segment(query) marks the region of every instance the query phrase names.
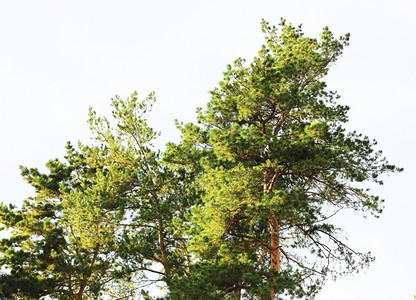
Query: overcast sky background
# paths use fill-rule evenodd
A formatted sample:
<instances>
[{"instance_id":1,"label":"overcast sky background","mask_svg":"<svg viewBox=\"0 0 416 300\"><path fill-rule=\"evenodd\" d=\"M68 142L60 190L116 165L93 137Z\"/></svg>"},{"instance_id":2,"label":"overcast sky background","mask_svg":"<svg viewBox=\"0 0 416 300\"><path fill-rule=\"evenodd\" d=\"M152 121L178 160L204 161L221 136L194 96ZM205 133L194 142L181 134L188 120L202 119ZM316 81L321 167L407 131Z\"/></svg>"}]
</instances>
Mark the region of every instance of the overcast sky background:
<instances>
[{"instance_id":1,"label":"overcast sky background","mask_svg":"<svg viewBox=\"0 0 416 300\"><path fill-rule=\"evenodd\" d=\"M328 87L341 93L340 102L351 106L349 127L379 140L379 147L391 162L405 168L405 172L386 177L384 186L372 190L386 199L385 211L381 218L363 220L359 215L345 214L336 220L348 233L350 243L356 250L371 251L377 258L368 270L357 275L328 282L316 300L372 300L412 299L416 292L416 204L415 200L416 170L415 158L416 102L415 50L416 46L416 2L410 0L382 1L334 0L276 1L257 0L163 1L32 1L4 1L0 5L0 202L19 204L34 191L20 178L18 166L38 167L43 171L46 160L64 156L66 141L88 141L89 135L87 121L88 107L92 106L100 115L110 113L110 98L117 94L124 98L137 90L142 97L155 90L157 98L151 120L152 126L163 133L158 144L161 148L168 141L177 141L180 137L174 125L174 118L187 122L195 120L195 109L209 101L209 91L215 87L227 65L239 56L251 60L264 40L259 26L261 17L277 25L281 16L296 25L302 23L307 35L318 36L322 27L328 25L336 36L351 32L351 44L327 77Z\"/></svg>"}]
</instances>

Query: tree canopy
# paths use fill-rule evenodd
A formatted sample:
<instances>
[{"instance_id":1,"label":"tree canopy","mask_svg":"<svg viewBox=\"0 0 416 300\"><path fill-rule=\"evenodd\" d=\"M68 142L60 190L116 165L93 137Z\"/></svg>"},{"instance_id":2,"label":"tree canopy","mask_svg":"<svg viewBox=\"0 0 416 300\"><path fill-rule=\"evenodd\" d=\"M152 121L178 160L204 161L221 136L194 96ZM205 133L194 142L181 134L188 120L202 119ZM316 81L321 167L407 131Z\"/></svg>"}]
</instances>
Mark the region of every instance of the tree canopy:
<instances>
[{"instance_id":1,"label":"tree canopy","mask_svg":"<svg viewBox=\"0 0 416 300\"><path fill-rule=\"evenodd\" d=\"M168 299L272 299L314 297L327 278L359 271L373 260L372 254L358 252L347 245L341 229L331 222L334 215L345 209L377 216L382 212L382 200L361 186L368 181L382 184L381 175L402 170L388 162L376 148L376 142L359 133L346 131L348 107L337 103L338 94L327 89L323 79L349 42L349 34L335 38L328 28L324 28L319 39L306 37L301 26L295 27L283 20L278 28L262 22L266 43L250 63L240 59L229 65L219 86L212 90L206 109L199 109L197 125L176 123L182 135L179 143L169 143L163 154L151 144L158 134L147 125L147 116L155 99L153 92L141 102L135 92L124 101L118 97L112 100L113 114L111 119L98 116L91 108L89 122L93 139L91 146L81 143L76 147L68 143L64 162L54 159L47 163L48 175L35 168L21 167L23 178L35 188L35 196L26 200L21 209L12 205L0 207L0 223L9 235L0 241L0 298L5 299L37 299L45 297L60 299L150 298L147 287L159 283Z\"/></svg>"},{"instance_id":2,"label":"tree canopy","mask_svg":"<svg viewBox=\"0 0 416 300\"><path fill-rule=\"evenodd\" d=\"M206 109L200 111L197 125L189 124L182 126L182 143L170 145L172 161L177 157L185 166L201 169L196 183L204 190L200 204L192 208L192 229L190 247L204 265L210 264L214 270L225 264L232 271L233 280L223 281L222 293L245 293L248 297L273 298L284 293L297 297L314 295L327 277L357 271L373 260L370 253L360 253L348 247L341 235L341 229L330 223L331 216L344 209L377 215L382 212L382 200L356 184L361 182L370 181L381 184L380 175L401 170L386 161L381 152L375 150L376 142L357 132L347 132L344 125L348 120L348 107L337 103L338 94L327 89L323 79L349 42L349 34L337 38L325 27L319 39L305 37L300 26L296 28L282 20L280 31L263 20L262 28L266 36L266 42L249 65L241 58L228 66L223 79L211 93L211 98Z\"/></svg>"},{"instance_id":3,"label":"tree canopy","mask_svg":"<svg viewBox=\"0 0 416 300\"><path fill-rule=\"evenodd\" d=\"M0 247L3 271L0 277L0 295L6 299L37 299L44 296L55 297L59 299L81 299L88 297L96 299L104 295L116 297L133 297L142 287L169 277L187 264L189 254L184 251L184 240L181 236L182 219L192 201L192 196L187 188L187 174L179 169L171 170L160 162L160 152L151 149L151 143L157 134L146 123L146 116L154 100L153 93L144 101L138 101L137 94L133 94L129 99L123 101L116 97L112 102L115 127L111 125L109 120L99 116L91 109L89 123L96 143L89 146L80 143L77 150L68 142L65 163L54 159L46 163L50 174L42 174L37 169L21 167L22 175L36 190L36 196L24 202L22 209L1 205L0 216L3 227L11 232L11 237L2 239Z\"/></svg>"}]
</instances>

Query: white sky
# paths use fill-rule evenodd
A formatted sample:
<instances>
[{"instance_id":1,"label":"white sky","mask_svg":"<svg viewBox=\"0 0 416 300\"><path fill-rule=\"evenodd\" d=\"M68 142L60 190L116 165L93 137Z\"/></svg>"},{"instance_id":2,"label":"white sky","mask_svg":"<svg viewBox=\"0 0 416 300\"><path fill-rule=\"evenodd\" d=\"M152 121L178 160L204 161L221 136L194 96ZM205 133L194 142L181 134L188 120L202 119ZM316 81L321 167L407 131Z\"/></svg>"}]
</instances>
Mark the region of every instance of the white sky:
<instances>
[{"instance_id":1,"label":"white sky","mask_svg":"<svg viewBox=\"0 0 416 300\"><path fill-rule=\"evenodd\" d=\"M136 89L142 97L155 90L158 99L152 117L152 125L162 132L160 146L169 140L177 140L179 136L173 124L175 118L185 121L194 121L196 107L205 105L209 98L208 91L215 87L228 63L240 56L251 60L263 41L259 24L262 17L277 25L281 16L296 25L303 22L306 34L317 36L323 26L328 25L337 36L351 31L351 44L327 78L329 88L342 94L341 102L351 107L349 128L357 130L379 140L379 146L391 162L405 168L404 173L385 178L385 186L375 188L374 192L386 198L386 209L381 218L362 220L359 216L348 214L338 220L348 234L350 242L356 249L364 251L371 250L377 258L368 271L327 284L317 300L413 299L416 289L416 206L414 189L416 174L414 151L416 144L415 98L416 84L414 52L416 47L416 3L410 0L383 1L333 0L295 1L238 0L116 1L11 1L3 0L0 4L0 201L19 205L32 191L20 177L18 165L42 168L47 160L64 155L66 141L88 140L87 112L90 105L100 113L109 113L110 98L117 94L124 98Z\"/></svg>"}]
</instances>

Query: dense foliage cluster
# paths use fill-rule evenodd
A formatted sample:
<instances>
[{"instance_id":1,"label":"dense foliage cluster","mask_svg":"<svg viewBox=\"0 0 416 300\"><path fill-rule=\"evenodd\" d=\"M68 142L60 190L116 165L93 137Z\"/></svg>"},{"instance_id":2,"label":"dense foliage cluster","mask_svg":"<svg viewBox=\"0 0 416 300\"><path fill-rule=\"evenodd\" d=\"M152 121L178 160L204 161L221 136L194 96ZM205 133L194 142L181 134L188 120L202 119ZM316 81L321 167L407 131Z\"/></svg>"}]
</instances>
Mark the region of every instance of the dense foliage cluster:
<instances>
[{"instance_id":1,"label":"dense foliage cluster","mask_svg":"<svg viewBox=\"0 0 416 300\"><path fill-rule=\"evenodd\" d=\"M21 167L23 178L36 189L35 196L26 200L21 208L4 205L0 206L0 221L8 236L0 241L0 298L5 299L120 299L149 298L149 287L157 284L165 291L163 299L272 299L314 297L327 277L354 272L366 266L373 259L369 253L358 253L345 243L340 229L329 221L339 210L348 209L377 216L382 210L382 200L356 184L370 181L381 184L380 175L401 170L387 162L380 152L375 151L375 142L356 132L347 132L344 125L348 120L348 107L337 104L338 94L327 89L323 78L348 44L349 35L337 38L325 27L319 39L305 37L300 26L296 28L282 21L281 31L265 22L261 24L267 40L250 65L240 58L228 67L223 79L213 91L206 109L199 111L198 124L177 124L183 136L178 144L169 143L164 153L154 150L152 142L158 135L147 125L147 116L154 101L154 94L140 102L136 93L126 100L116 98L112 101L113 119L100 117L91 109L89 122L94 142L90 145L80 144L76 148L68 143L65 161L52 160L47 163L48 175L33 168Z\"/></svg>"}]
</instances>

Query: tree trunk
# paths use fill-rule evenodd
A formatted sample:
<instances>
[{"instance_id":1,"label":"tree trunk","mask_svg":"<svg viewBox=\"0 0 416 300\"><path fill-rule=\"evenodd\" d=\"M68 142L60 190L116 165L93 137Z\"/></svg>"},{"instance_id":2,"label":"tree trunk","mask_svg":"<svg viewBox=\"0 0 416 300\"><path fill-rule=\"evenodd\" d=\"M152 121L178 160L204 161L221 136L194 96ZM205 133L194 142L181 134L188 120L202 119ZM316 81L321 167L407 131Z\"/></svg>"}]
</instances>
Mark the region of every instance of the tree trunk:
<instances>
[{"instance_id":1,"label":"tree trunk","mask_svg":"<svg viewBox=\"0 0 416 300\"><path fill-rule=\"evenodd\" d=\"M161 254L162 265L163 265L165 271L165 275L168 277L170 277L170 269L168 263L168 259L166 250L165 245L163 229L163 221L160 217L159 222L158 234L159 236L159 243Z\"/></svg>"},{"instance_id":2,"label":"tree trunk","mask_svg":"<svg viewBox=\"0 0 416 300\"><path fill-rule=\"evenodd\" d=\"M233 300L240 300L241 298L241 288L238 288L234 291L233 292L231 298Z\"/></svg>"},{"instance_id":3,"label":"tree trunk","mask_svg":"<svg viewBox=\"0 0 416 300\"><path fill-rule=\"evenodd\" d=\"M165 273L166 277L170 277L170 270L168 262L168 258L165 245L164 230L163 220L161 216L160 217L159 215L158 224L158 236L159 246L161 254L161 262L164 268ZM158 208L158 213L161 215L160 209L160 205L158 195L156 194L154 185L152 182L152 186L153 192L152 190L152 195L156 204L159 209Z\"/></svg>"},{"instance_id":4,"label":"tree trunk","mask_svg":"<svg viewBox=\"0 0 416 300\"><path fill-rule=\"evenodd\" d=\"M268 221L270 230L270 246L269 250L270 256L270 268L279 271L280 269L280 251L279 246L280 248L279 231L279 223L274 213L272 213L267 217ZM274 183L279 173L273 172L272 168L266 168L264 172L264 194L271 196ZM275 292L271 287L270 292L270 298L274 300Z\"/></svg>"},{"instance_id":5,"label":"tree trunk","mask_svg":"<svg viewBox=\"0 0 416 300\"><path fill-rule=\"evenodd\" d=\"M280 269L280 253L279 246L280 248L279 233L279 225L277 220L275 216L271 214L268 218L271 235L270 251L271 259L271 268L277 271L281 270Z\"/></svg>"},{"instance_id":6,"label":"tree trunk","mask_svg":"<svg viewBox=\"0 0 416 300\"><path fill-rule=\"evenodd\" d=\"M270 255L271 263L270 267L275 270L278 271L280 270L280 253L279 246L280 248L279 231L279 225L276 216L272 214L268 216L268 219L271 236L270 247ZM274 289L270 289L270 298L274 300L275 293Z\"/></svg>"},{"instance_id":7,"label":"tree trunk","mask_svg":"<svg viewBox=\"0 0 416 300\"><path fill-rule=\"evenodd\" d=\"M78 293L72 296L71 295L72 300L82 300L83 298L83 294L86 287L86 280L84 277L81 281L79 291L78 289Z\"/></svg>"}]
</instances>

